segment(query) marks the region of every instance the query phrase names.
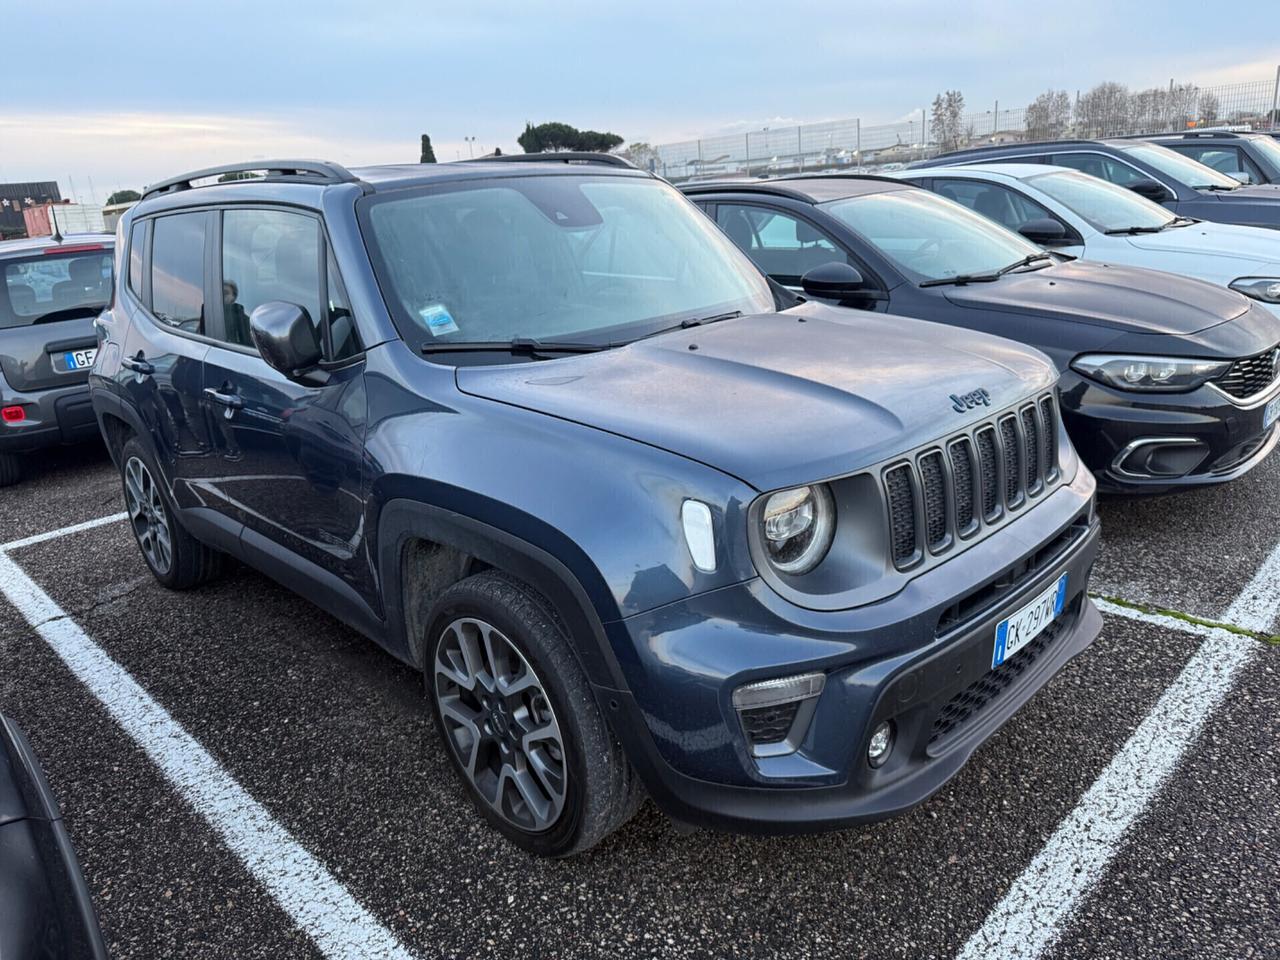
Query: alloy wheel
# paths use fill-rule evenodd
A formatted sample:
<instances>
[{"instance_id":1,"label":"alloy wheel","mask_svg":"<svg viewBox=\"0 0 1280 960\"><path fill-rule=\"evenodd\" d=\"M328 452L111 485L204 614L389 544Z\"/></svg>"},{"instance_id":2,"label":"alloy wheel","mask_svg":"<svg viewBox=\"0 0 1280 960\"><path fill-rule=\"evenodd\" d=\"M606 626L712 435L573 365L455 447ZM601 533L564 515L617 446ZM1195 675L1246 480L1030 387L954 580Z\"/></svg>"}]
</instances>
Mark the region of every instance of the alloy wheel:
<instances>
[{"instance_id":1,"label":"alloy wheel","mask_svg":"<svg viewBox=\"0 0 1280 960\"><path fill-rule=\"evenodd\" d=\"M159 574L167 574L172 564L172 541L166 510L158 487L145 463L135 455L126 462L124 473L124 482L127 512L139 544L149 564Z\"/></svg>"},{"instance_id":2,"label":"alloy wheel","mask_svg":"<svg viewBox=\"0 0 1280 960\"><path fill-rule=\"evenodd\" d=\"M565 806L567 779L566 756L559 724L542 683L524 656L498 628L478 619L460 618L447 625L436 648L434 667L436 697L448 741L471 783L492 809L511 824L527 832L541 832L553 827Z\"/></svg>"}]
</instances>

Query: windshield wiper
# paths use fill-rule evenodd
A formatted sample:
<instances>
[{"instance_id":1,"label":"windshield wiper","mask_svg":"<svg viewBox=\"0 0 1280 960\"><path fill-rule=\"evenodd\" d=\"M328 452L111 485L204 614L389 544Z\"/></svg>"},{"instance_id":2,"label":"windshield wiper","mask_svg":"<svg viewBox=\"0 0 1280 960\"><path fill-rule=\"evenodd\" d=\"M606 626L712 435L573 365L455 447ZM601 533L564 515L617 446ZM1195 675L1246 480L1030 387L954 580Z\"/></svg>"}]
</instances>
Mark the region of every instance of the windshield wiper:
<instances>
[{"instance_id":1,"label":"windshield wiper","mask_svg":"<svg viewBox=\"0 0 1280 960\"><path fill-rule=\"evenodd\" d=\"M562 353L569 354L580 354L598 352L611 348L613 344L607 344L550 340L541 340L533 338L517 337L507 341L449 341L429 342L422 345L420 349L423 354L454 352L505 352L513 354L537 355Z\"/></svg>"},{"instance_id":2,"label":"windshield wiper","mask_svg":"<svg viewBox=\"0 0 1280 960\"><path fill-rule=\"evenodd\" d=\"M955 276L922 281L919 285L921 288L948 285L965 285L970 283L993 282L999 279L1001 275L997 272L982 274L959 274Z\"/></svg>"},{"instance_id":3,"label":"windshield wiper","mask_svg":"<svg viewBox=\"0 0 1280 960\"><path fill-rule=\"evenodd\" d=\"M1238 189L1245 185L1242 183L1232 186L1213 184L1199 185L1194 187L1194 189L1218 192L1230 192Z\"/></svg>"},{"instance_id":4,"label":"windshield wiper","mask_svg":"<svg viewBox=\"0 0 1280 960\"><path fill-rule=\"evenodd\" d=\"M1104 231L1106 235L1131 235L1161 232L1165 226L1133 226L1131 227L1112 229Z\"/></svg>"},{"instance_id":5,"label":"windshield wiper","mask_svg":"<svg viewBox=\"0 0 1280 960\"><path fill-rule=\"evenodd\" d=\"M743 311L736 310L700 318L687 318L678 324L660 329L636 338L636 340L649 339L675 330L688 329L721 321L741 317Z\"/></svg>"},{"instance_id":6,"label":"windshield wiper","mask_svg":"<svg viewBox=\"0 0 1280 960\"><path fill-rule=\"evenodd\" d=\"M997 276L1002 276L1014 270L1042 260L1050 260L1053 258L1047 253L1041 252L1029 255L996 271Z\"/></svg>"}]
</instances>

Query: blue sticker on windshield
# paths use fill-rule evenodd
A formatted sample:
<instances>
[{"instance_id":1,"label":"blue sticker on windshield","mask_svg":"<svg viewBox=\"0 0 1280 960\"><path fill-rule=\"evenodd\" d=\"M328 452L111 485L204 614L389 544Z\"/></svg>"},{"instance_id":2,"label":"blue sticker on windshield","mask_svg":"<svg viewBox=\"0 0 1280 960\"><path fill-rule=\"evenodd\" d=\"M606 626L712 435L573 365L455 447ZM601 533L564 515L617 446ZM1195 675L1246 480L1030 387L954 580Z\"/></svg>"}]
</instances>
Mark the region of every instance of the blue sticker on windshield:
<instances>
[{"instance_id":1,"label":"blue sticker on windshield","mask_svg":"<svg viewBox=\"0 0 1280 960\"><path fill-rule=\"evenodd\" d=\"M448 310L441 304L432 304L422 308L418 312L422 321L433 337L458 332L459 329Z\"/></svg>"}]
</instances>

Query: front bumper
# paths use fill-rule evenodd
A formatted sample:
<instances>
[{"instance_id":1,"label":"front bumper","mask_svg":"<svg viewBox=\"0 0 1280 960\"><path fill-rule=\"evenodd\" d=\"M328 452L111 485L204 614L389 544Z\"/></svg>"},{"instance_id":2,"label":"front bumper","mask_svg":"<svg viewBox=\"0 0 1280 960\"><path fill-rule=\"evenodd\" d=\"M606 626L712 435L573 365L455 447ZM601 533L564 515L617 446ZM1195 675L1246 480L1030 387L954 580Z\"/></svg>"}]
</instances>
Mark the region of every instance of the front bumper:
<instances>
[{"instance_id":1,"label":"front bumper","mask_svg":"<svg viewBox=\"0 0 1280 960\"><path fill-rule=\"evenodd\" d=\"M802 610L782 600L758 578L608 625L616 651L632 651L620 660L630 691L597 688L598 699L615 718L614 728L655 801L676 820L747 832L793 832L831 828L898 814L930 797L958 771L975 749L1100 632L1100 619L1086 592L1097 549L1098 526L1092 510L1093 479L1082 468L1073 482L1058 489L1017 523L913 580L894 597L855 610L830 613ZM827 681L797 751L783 756L753 757L732 705L732 691L745 683L821 670ZM1044 637L992 671L995 625L1055 582L1065 572L1069 580L1064 610ZM886 764L874 770L866 759L868 742L876 723L893 720L896 743ZM956 623L950 618L963 598L966 615Z\"/></svg>"},{"instance_id":2,"label":"front bumper","mask_svg":"<svg viewBox=\"0 0 1280 960\"><path fill-rule=\"evenodd\" d=\"M1264 428L1266 405L1280 395L1280 382L1247 403L1236 402L1211 384L1187 393L1141 393L1116 390L1069 371L1062 375L1060 401L1064 423L1081 459L1095 473L1100 492L1160 493L1232 480L1248 472L1268 456L1280 437L1280 423Z\"/></svg>"}]
</instances>

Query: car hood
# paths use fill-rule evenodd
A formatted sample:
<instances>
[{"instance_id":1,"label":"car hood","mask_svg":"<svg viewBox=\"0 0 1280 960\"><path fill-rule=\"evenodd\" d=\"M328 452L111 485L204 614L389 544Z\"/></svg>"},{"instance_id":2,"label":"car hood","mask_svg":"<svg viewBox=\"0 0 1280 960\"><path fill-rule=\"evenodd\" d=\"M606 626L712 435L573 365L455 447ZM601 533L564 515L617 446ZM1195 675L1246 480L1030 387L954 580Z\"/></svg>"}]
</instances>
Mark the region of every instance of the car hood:
<instances>
[{"instance_id":1,"label":"car hood","mask_svg":"<svg viewBox=\"0 0 1280 960\"><path fill-rule=\"evenodd\" d=\"M525 408L627 437L704 463L765 491L846 474L956 430L1054 384L1058 373L1046 356L1032 349L996 337L927 322L808 303L783 313L748 316L661 335L600 353L529 364L457 368L457 384L464 393ZM990 405L957 411L952 397L985 389Z\"/></svg>"},{"instance_id":2,"label":"car hood","mask_svg":"<svg viewBox=\"0 0 1280 960\"><path fill-rule=\"evenodd\" d=\"M1274 184L1251 184L1227 191L1216 191L1211 194L1224 202L1252 202L1263 201L1280 202L1280 185Z\"/></svg>"},{"instance_id":3,"label":"car hood","mask_svg":"<svg viewBox=\"0 0 1280 960\"><path fill-rule=\"evenodd\" d=\"M1181 335L1196 333L1240 316L1248 309L1249 302L1244 296L1207 282L1152 270L1101 263L1071 261L1038 270L1008 274L997 281L946 288L946 299L959 306L980 310L1014 312L1095 325L1121 333Z\"/></svg>"},{"instance_id":4,"label":"car hood","mask_svg":"<svg viewBox=\"0 0 1280 960\"><path fill-rule=\"evenodd\" d=\"M1158 233L1140 234L1123 238L1137 249L1174 253L1182 253L1225 258L1244 262L1270 264L1280 271L1280 231L1264 228L1202 221L1191 225L1165 229Z\"/></svg>"}]
</instances>

